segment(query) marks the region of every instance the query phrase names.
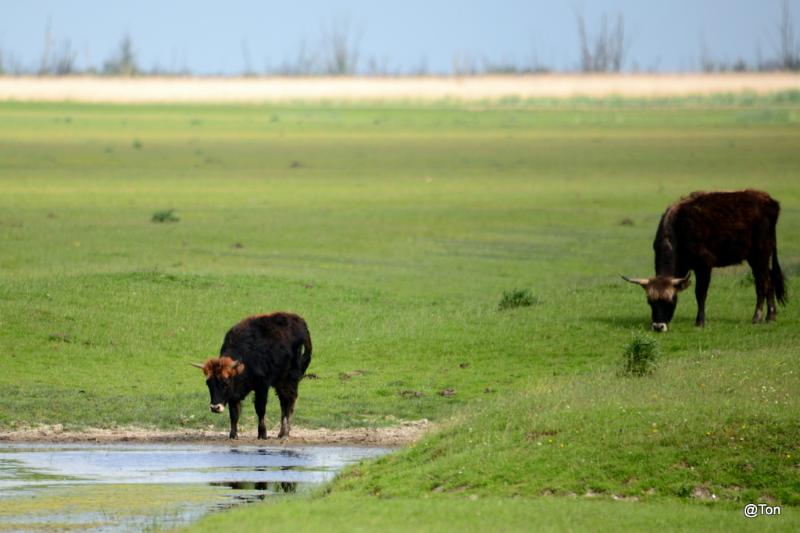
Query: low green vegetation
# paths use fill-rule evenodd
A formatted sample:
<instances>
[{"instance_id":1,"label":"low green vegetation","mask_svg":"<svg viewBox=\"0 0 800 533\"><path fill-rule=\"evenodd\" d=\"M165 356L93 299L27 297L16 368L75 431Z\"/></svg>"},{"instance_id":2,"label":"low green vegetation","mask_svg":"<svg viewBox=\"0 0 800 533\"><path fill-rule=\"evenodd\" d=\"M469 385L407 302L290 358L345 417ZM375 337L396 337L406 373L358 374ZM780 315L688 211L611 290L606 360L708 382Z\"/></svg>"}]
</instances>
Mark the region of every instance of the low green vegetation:
<instances>
[{"instance_id":1,"label":"low green vegetation","mask_svg":"<svg viewBox=\"0 0 800 533\"><path fill-rule=\"evenodd\" d=\"M800 307L790 302L772 324L750 325L755 296L744 266L714 272L704 330L693 327L695 305L691 293L683 294L669 333L648 338L649 313L641 291L619 280L618 273L642 277L652 272L652 238L663 208L692 190L754 187L767 190L783 204L778 230L780 262L789 278L800 274L800 107L795 97L669 103L502 103L476 106L128 106L0 103L0 386L4 392L0 429L59 423L66 428L128 426L226 428L227 419L209 414L203 378L189 364L216 355L226 329L247 315L281 309L305 316L315 345L310 371L319 378L301 382L296 425L329 428L390 425L426 417L440 427L414 446L374 463L354 466L314 499L245 508L200 522L198 529L287 523L298 529L482 529L598 529L604 522L617 529L739 529L751 526L796 529L800 493L797 348L800 344ZM742 518L743 503L760 500L784 506L782 517ZM626 349L631 355L637 377L619 371ZM255 434L255 416L248 406L241 431ZM658 367L652 368L648 339L658 343ZM153 223L154 215L180 216L180 223ZM277 420L277 402L271 399L267 417Z\"/></svg>"},{"instance_id":2,"label":"low green vegetation","mask_svg":"<svg viewBox=\"0 0 800 533\"><path fill-rule=\"evenodd\" d=\"M528 289L517 289L512 291L504 291L503 295L498 306L499 310L513 309L519 307L528 307L537 304L538 300Z\"/></svg>"},{"instance_id":3,"label":"low green vegetation","mask_svg":"<svg viewBox=\"0 0 800 533\"><path fill-rule=\"evenodd\" d=\"M166 210L162 210L155 212L151 218L152 222L158 223L171 222L177 222L181 219L175 214L175 209L168 209Z\"/></svg>"},{"instance_id":4,"label":"low green vegetation","mask_svg":"<svg viewBox=\"0 0 800 533\"><path fill-rule=\"evenodd\" d=\"M622 373L631 376L643 376L652 373L656 368L659 355L659 348L657 340L650 335L644 335L637 332L633 336L631 341L626 348L623 354L623 362Z\"/></svg>"},{"instance_id":5,"label":"low green vegetation","mask_svg":"<svg viewBox=\"0 0 800 533\"><path fill-rule=\"evenodd\" d=\"M163 530L184 523L187 517L202 516L210 503L227 504L227 498L213 487L198 485L160 485L146 484L113 485L71 485L65 488L57 486L42 488L33 497L29 491L10 492L0 499L0 531L82 531L119 529L123 527L139 531Z\"/></svg>"},{"instance_id":6,"label":"low green vegetation","mask_svg":"<svg viewBox=\"0 0 800 533\"><path fill-rule=\"evenodd\" d=\"M741 511L719 506L691 505L678 501L661 501L645 505L599 498L560 498L548 496L534 499L522 498L482 498L456 497L382 499L370 497L333 496L310 501L302 499L239 509L202 520L189 530L213 532L232 527L247 531L260 531L266 528L290 528L295 531L368 532L377 531L417 532L486 531L512 532L527 531L595 531L599 532L648 531L796 531L799 519L785 512L779 517L762 516L751 519L743 518Z\"/></svg>"}]
</instances>

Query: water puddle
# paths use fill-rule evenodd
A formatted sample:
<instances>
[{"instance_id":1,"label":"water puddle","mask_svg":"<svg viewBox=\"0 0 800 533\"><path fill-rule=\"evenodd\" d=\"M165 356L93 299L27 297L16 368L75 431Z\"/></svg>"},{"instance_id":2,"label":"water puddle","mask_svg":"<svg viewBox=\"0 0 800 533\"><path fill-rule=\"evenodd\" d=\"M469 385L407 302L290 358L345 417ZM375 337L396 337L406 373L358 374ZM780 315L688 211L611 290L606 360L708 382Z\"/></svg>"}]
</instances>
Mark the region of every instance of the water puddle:
<instances>
[{"instance_id":1,"label":"water puddle","mask_svg":"<svg viewBox=\"0 0 800 533\"><path fill-rule=\"evenodd\" d=\"M0 444L0 532L64 530L105 532L159 530L186 524L210 512L273 497L285 497L306 491L333 478L340 469L349 464L388 453L389 449L375 448L324 446L285 447L118 444L88 445Z\"/></svg>"}]
</instances>

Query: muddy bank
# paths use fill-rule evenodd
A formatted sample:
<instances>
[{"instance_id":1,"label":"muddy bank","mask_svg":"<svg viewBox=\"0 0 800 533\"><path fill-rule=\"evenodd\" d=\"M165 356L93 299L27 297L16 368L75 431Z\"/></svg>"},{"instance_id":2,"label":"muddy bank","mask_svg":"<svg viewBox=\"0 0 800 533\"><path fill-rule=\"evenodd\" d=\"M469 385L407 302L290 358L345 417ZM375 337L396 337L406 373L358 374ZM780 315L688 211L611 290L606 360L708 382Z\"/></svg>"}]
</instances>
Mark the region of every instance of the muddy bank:
<instances>
[{"instance_id":1,"label":"muddy bank","mask_svg":"<svg viewBox=\"0 0 800 533\"><path fill-rule=\"evenodd\" d=\"M129 427L119 428L90 428L80 431L64 430L60 425L0 430L0 442L85 443L115 443L119 442L140 443L185 443L226 445L235 442L239 444L270 445L327 444L397 447L413 443L434 426L428 420L405 422L399 425L379 428L354 428L333 430L324 428L311 429L300 427L293 427L289 439L277 439L278 426L267 432L269 437L266 441L256 439L256 430L240 430L240 437L235 441L228 440L227 431L191 429L167 430Z\"/></svg>"}]
</instances>

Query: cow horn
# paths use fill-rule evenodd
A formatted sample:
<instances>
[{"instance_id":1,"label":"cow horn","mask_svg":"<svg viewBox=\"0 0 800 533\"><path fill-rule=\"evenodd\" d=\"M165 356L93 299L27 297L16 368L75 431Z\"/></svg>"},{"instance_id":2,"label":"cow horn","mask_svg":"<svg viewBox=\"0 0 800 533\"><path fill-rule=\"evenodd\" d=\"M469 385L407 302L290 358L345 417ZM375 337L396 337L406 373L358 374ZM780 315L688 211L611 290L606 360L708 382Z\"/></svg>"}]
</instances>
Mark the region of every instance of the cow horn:
<instances>
[{"instance_id":1,"label":"cow horn","mask_svg":"<svg viewBox=\"0 0 800 533\"><path fill-rule=\"evenodd\" d=\"M202 369L204 368L204 365L195 363L188 363L192 366L197 368Z\"/></svg>"},{"instance_id":2,"label":"cow horn","mask_svg":"<svg viewBox=\"0 0 800 533\"><path fill-rule=\"evenodd\" d=\"M672 287L677 287L683 285L687 285L688 287L688 281L689 283L691 277L691 273L688 273L685 277L681 278L672 278L670 283L674 286Z\"/></svg>"},{"instance_id":3,"label":"cow horn","mask_svg":"<svg viewBox=\"0 0 800 533\"><path fill-rule=\"evenodd\" d=\"M626 276L620 274L621 278L630 283L633 283L638 285L643 286L647 285L648 281L647 279L641 278L630 278Z\"/></svg>"}]
</instances>

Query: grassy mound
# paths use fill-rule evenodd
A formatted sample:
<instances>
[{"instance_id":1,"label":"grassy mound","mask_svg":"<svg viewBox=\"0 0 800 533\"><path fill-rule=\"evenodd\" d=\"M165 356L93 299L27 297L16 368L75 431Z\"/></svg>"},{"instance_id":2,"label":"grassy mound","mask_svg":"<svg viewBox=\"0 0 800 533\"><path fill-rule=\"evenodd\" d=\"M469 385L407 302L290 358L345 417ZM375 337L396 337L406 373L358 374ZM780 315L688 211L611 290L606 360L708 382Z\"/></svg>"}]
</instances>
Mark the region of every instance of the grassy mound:
<instances>
[{"instance_id":1,"label":"grassy mound","mask_svg":"<svg viewBox=\"0 0 800 533\"><path fill-rule=\"evenodd\" d=\"M605 370L574 377L542 379L509 392L504 398L455 420L449 426L410 449L379 461L373 466L351 469L333 485L333 491L404 497L441 493L459 493L493 496L583 495L643 499L667 497L740 503L763 501L794 505L800 504L800 421L797 417L800 401L795 393L800 383L792 353L744 353L727 352L668 362L649 378L626 378Z\"/></svg>"}]
</instances>

